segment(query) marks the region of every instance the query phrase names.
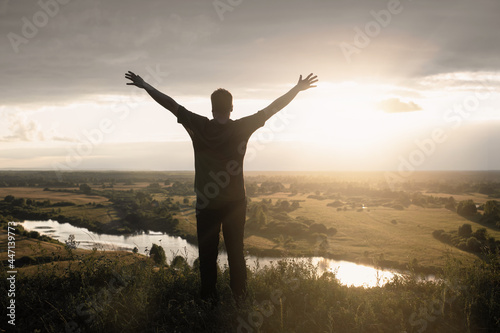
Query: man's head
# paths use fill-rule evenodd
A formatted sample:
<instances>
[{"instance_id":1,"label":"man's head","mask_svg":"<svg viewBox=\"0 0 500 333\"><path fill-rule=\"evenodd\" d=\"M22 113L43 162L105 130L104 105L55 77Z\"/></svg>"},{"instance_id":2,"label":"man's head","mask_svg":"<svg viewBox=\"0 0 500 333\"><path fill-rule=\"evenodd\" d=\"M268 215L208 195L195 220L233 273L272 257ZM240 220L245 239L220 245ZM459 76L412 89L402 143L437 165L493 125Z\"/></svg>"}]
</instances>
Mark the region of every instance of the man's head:
<instances>
[{"instance_id":1,"label":"man's head","mask_svg":"<svg viewBox=\"0 0 500 333\"><path fill-rule=\"evenodd\" d=\"M225 89L219 88L213 92L211 96L212 108L212 112L214 117L219 116L229 116L230 112L233 110L232 97L231 93Z\"/></svg>"}]
</instances>

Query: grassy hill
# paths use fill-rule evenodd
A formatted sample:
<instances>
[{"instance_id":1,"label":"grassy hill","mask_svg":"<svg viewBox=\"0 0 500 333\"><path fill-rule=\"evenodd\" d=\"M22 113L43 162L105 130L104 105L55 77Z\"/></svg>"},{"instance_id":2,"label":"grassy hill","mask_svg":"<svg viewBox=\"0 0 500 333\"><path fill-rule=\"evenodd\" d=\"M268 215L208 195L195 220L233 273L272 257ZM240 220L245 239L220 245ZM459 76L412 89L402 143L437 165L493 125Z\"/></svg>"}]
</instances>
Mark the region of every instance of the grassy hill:
<instances>
[{"instance_id":1,"label":"grassy hill","mask_svg":"<svg viewBox=\"0 0 500 333\"><path fill-rule=\"evenodd\" d=\"M220 268L218 286L220 301L216 304L205 303L198 298L199 278L197 266L190 267L181 256L164 265L157 265L147 257L130 253L75 250L68 250L61 244L32 239L19 235L16 239L16 258L22 262L15 280L16 326L10 326L4 318L0 327L13 332L332 332L491 332L500 330L500 256L491 254L486 261L476 261L472 266L450 257L438 283L419 281L412 275L396 279L382 287L369 288L349 287L339 284L332 272L318 276L316 268L306 262L280 261L272 266L249 271L248 287L249 293L246 303L236 306L230 294L228 268ZM0 275L1 290L8 290L6 255L3 251L0 256L3 263ZM0 305L6 309L9 300L3 292ZM4 231L0 238L0 245L5 249L6 235Z\"/></svg>"}]
</instances>

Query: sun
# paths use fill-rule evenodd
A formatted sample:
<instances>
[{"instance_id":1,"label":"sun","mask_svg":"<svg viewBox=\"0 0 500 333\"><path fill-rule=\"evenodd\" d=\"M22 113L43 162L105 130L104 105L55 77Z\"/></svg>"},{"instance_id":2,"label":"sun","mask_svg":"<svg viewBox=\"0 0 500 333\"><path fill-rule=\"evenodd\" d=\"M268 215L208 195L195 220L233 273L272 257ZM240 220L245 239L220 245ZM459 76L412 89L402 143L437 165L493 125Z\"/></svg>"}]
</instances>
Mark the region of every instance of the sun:
<instances>
[{"instance_id":1,"label":"sun","mask_svg":"<svg viewBox=\"0 0 500 333\"><path fill-rule=\"evenodd\" d=\"M359 84L355 82L350 81L337 84L331 84L327 83L309 96L308 95L307 101L311 108L315 110L315 119L322 120L315 123L315 138L319 141L336 143L341 142L350 149L367 145L372 144L382 138L393 125L385 113L377 108L377 104L386 96L380 93L380 87Z\"/></svg>"}]
</instances>

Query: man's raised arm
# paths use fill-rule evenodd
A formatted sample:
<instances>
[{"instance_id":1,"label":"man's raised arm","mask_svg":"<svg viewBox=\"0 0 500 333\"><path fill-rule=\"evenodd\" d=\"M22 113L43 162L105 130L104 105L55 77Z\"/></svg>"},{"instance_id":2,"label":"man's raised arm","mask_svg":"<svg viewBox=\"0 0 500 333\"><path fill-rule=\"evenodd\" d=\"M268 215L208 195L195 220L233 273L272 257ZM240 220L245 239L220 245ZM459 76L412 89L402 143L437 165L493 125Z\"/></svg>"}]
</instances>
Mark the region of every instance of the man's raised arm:
<instances>
[{"instance_id":1,"label":"man's raised arm","mask_svg":"<svg viewBox=\"0 0 500 333\"><path fill-rule=\"evenodd\" d=\"M170 111L177 117L178 104L175 100L159 91L152 86L146 82L138 75L130 71L125 74L125 79L126 78L132 81L126 85L134 85L140 88L145 89L152 98L161 105Z\"/></svg>"},{"instance_id":2,"label":"man's raised arm","mask_svg":"<svg viewBox=\"0 0 500 333\"><path fill-rule=\"evenodd\" d=\"M299 92L316 86L314 83L318 82L317 76L311 73L304 79L302 79L302 75L300 75L298 82L292 89L285 94L274 101L268 106L262 110L266 113L267 117L268 118L275 114L289 104L296 96Z\"/></svg>"}]
</instances>

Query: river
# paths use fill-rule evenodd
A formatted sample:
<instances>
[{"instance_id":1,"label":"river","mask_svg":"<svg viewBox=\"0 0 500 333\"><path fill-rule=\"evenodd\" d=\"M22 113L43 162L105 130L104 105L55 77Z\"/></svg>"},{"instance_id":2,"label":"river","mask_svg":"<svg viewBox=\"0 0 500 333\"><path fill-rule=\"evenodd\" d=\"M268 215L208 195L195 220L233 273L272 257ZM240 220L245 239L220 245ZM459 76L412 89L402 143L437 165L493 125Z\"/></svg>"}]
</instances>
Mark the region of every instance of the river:
<instances>
[{"instance_id":1,"label":"river","mask_svg":"<svg viewBox=\"0 0 500 333\"><path fill-rule=\"evenodd\" d=\"M196 246L179 237L171 236L165 233L148 231L132 235L120 235L98 234L83 228L76 227L68 223L60 223L56 221L26 221L21 223L27 231L37 231L42 235L47 235L64 243L73 234L79 248L105 250L119 250L132 251L136 246L139 253L146 254L151 247L153 243L160 245L164 248L168 262L178 255L185 257L190 265L198 256L198 250ZM393 270L383 270L346 261L339 261L321 257L313 257L309 258L289 258L287 259L309 260L317 267L319 275L326 271L335 272L337 279L343 284L348 285L369 287L380 286L391 280L397 272ZM257 266L261 267L286 258L260 257L246 255L247 265L252 269ZM227 265L227 254L222 251L219 255L219 265Z\"/></svg>"}]
</instances>

